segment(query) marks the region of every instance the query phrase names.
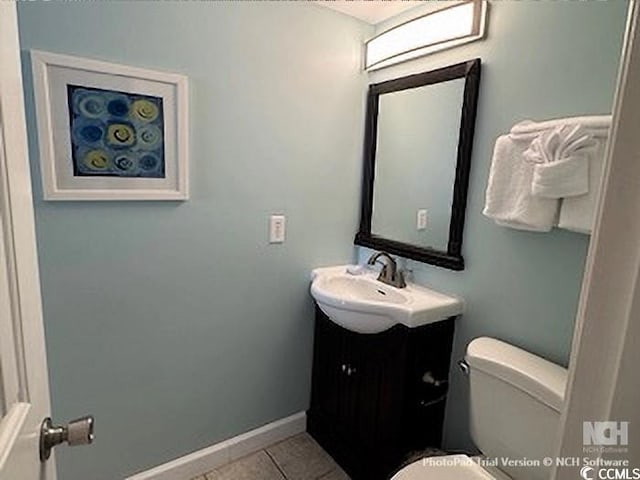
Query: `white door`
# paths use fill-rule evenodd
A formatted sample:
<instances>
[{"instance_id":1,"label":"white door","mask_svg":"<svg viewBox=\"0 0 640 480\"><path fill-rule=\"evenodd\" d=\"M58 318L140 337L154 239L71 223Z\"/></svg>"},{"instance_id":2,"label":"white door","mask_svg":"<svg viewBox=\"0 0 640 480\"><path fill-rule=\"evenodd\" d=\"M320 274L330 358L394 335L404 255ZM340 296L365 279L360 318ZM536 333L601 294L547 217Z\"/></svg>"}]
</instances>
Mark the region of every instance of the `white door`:
<instances>
[{"instance_id":1,"label":"white door","mask_svg":"<svg viewBox=\"0 0 640 480\"><path fill-rule=\"evenodd\" d=\"M49 414L49 396L35 239L30 177L27 157L26 136L15 2L0 1L0 480L55 480L54 461L41 462L39 456L40 425Z\"/></svg>"},{"instance_id":2,"label":"white door","mask_svg":"<svg viewBox=\"0 0 640 480\"><path fill-rule=\"evenodd\" d=\"M617 88L611 137L608 148L608 167L606 171L596 224L588 255L570 361L567 399L562 419L561 437L558 458L589 458L593 460L602 457L608 460L628 460L630 469L640 467L640 390L638 386L638 361L640 357L640 172L640 32L640 2L630 2L627 30ZM600 452L598 446L585 449L583 435L584 421L629 421L628 445L610 446L611 451ZM580 467L565 466L556 468L555 480L572 480L581 478ZM591 474L596 479L623 473L622 468L616 471L596 468Z\"/></svg>"}]
</instances>

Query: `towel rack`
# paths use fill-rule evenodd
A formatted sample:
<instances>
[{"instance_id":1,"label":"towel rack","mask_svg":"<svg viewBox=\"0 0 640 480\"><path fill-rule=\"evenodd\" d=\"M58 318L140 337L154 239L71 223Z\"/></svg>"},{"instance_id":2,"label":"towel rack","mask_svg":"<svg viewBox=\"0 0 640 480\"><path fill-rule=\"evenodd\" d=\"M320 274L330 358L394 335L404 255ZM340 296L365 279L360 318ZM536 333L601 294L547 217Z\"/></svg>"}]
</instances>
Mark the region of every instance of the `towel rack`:
<instances>
[{"instance_id":1,"label":"towel rack","mask_svg":"<svg viewBox=\"0 0 640 480\"><path fill-rule=\"evenodd\" d=\"M518 135L539 133L542 131L564 125L580 124L587 128L595 130L605 130L601 136L607 136L611 123L612 115L600 115L598 116L582 116L561 118L537 122L526 120L513 126L510 133ZM598 133L593 134L597 136Z\"/></svg>"}]
</instances>

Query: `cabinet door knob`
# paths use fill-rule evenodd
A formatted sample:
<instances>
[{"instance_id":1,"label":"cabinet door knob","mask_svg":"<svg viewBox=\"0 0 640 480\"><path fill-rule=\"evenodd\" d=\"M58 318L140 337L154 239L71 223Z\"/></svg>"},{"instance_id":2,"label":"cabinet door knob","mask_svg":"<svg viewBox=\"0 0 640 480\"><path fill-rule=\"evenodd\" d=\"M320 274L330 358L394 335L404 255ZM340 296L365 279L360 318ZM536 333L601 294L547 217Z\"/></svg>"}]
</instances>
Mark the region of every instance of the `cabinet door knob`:
<instances>
[{"instance_id":1,"label":"cabinet door knob","mask_svg":"<svg viewBox=\"0 0 640 480\"><path fill-rule=\"evenodd\" d=\"M436 379L434 375L431 371L426 371L422 378L423 383L436 387L440 387L448 384L448 380L440 380Z\"/></svg>"}]
</instances>

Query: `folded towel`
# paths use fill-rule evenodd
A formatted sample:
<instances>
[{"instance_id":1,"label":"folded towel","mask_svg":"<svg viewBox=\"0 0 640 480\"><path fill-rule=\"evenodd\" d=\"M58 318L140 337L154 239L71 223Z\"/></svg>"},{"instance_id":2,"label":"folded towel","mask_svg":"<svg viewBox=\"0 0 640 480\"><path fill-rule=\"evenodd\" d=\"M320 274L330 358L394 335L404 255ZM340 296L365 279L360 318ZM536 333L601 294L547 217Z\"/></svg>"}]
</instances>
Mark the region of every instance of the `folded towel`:
<instances>
[{"instance_id":1,"label":"folded towel","mask_svg":"<svg viewBox=\"0 0 640 480\"><path fill-rule=\"evenodd\" d=\"M541 134L532 141L531 145L524 153L525 159L536 164L532 181L531 189L532 195L548 198L563 198L582 195L589 191L589 156L599 141L581 125L574 125L568 124L559 126Z\"/></svg>"},{"instance_id":2,"label":"folded towel","mask_svg":"<svg viewBox=\"0 0 640 480\"><path fill-rule=\"evenodd\" d=\"M578 155L554 162L535 165L532 181L531 190L532 195L538 197L558 199L558 198L578 196L586 194L589 189L589 160L583 155Z\"/></svg>"},{"instance_id":3,"label":"folded towel","mask_svg":"<svg viewBox=\"0 0 640 480\"><path fill-rule=\"evenodd\" d=\"M531 138L518 138L512 135L505 135L498 138L495 145L487 189L483 214L492 219L500 225L522 230L545 232L550 231L555 223L559 204L559 200L531 196L531 185L533 177L535 164L524 161L524 153L531 144Z\"/></svg>"},{"instance_id":4,"label":"folded towel","mask_svg":"<svg viewBox=\"0 0 640 480\"><path fill-rule=\"evenodd\" d=\"M498 138L495 146L483 213L500 225L518 229L534 231L550 231L558 219L560 228L589 233L592 227L604 163L604 151L611 122L611 115L566 118L541 122L525 121L514 126L509 134ZM563 198L562 211L558 218L559 198Z\"/></svg>"},{"instance_id":5,"label":"folded towel","mask_svg":"<svg viewBox=\"0 0 640 480\"><path fill-rule=\"evenodd\" d=\"M555 194L563 194L564 198L561 204L559 216L558 227L569 230L587 234L591 233L595 219L595 210L600 193L602 177L605 164L606 146L608 139L612 115L597 116L579 117L549 121L536 124L529 122L526 126L521 124L519 133L538 131L542 128L556 128L564 125L575 125L573 130L569 131L566 137L566 141L558 146L558 155L554 156L555 161L563 157L573 157L577 154L588 163L588 193L577 196L570 195L583 189L585 176L584 167L574 164L573 168L580 169L579 175L581 179L573 178L573 190L566 176L567 184L561 181L562 172L556 172L560 175L556 180ZM557 165L568 175L569 165ZM534 178L542 178L535 176L539 171L534 169ZM544 168L539 164L536 169Z\"/></svg>"},{"instance_id":6,"label":"folded towel","mask_svg":"<svg viewBox=\"0 0 640 480\"><path fill-rule=\"evenodd\" d=\"M529 138L534 135L530 145L525 151L523 160L527 161L531 163L540 164L550 163L555 161L555 154L562 141L561 134L561 127L557 127L550 130L539 133L525 135ZM518 137L524 139L524 136ZM514 136L519 134L513 134Z\"/></svg>"},{"instance_id":7,"label":"folded towel","mask_svg":"<svg viewBox=\"0 0 640 480\"><path fill-rule=\"evenodd\" d=\"M562 139L560 144L555 154L555 162L572 155L583 153L588 154L590 150L595 147L597 141L594 134L596 130L589 130L579 124L572 126L568 125L564 127L559 127L559 133Z\"/></svg>"},{"instance_id":8,"label":"folded towel","mask_svg":"<svg viewBox=\"0 0 640 480\"><path fill-rule=\"evenodd\" d=\"M595 221L595 212L598 199L600 195L602 178L605 165L606 145L606 141L599 141L597 147L589 157L589 190L588 194L576 197L572 197L564 199L561 204L558 227L569 230L581 233L588 234L592 232Z\"/></svg>"}]
</instances>

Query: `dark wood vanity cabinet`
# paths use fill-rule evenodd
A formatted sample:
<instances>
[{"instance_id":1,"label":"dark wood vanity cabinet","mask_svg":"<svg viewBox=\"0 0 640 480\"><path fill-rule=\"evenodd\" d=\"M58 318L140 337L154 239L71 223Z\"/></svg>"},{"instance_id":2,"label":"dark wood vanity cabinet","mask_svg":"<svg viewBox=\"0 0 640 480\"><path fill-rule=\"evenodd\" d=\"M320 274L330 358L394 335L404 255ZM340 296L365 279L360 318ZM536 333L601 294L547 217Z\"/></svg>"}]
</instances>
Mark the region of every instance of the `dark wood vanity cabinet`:
<instances>
[{"instance_id":1,"label":"dark wood vanity cabinet","mask_svg":"<svg viewBox=\"0 0 640 480\"><path fill-rule=\"evenodd\" d=\"M308 414L308 431L354 480L387 480L390 476L411 453L430 447L440 447L454 326L453 318L412 329L399 325L378 334L358 334L345 329L332 322L317 306L316 315L311 404Z\"/></svg>"}]
</instances>

